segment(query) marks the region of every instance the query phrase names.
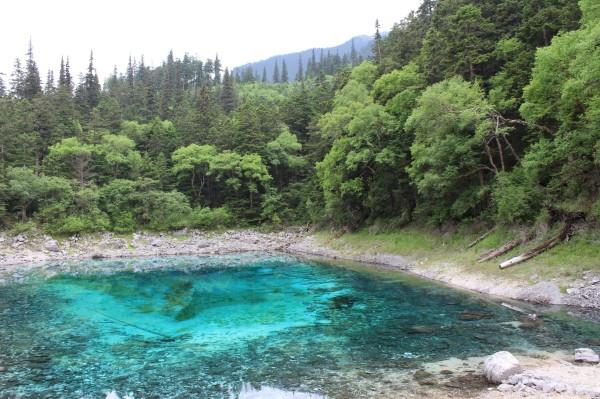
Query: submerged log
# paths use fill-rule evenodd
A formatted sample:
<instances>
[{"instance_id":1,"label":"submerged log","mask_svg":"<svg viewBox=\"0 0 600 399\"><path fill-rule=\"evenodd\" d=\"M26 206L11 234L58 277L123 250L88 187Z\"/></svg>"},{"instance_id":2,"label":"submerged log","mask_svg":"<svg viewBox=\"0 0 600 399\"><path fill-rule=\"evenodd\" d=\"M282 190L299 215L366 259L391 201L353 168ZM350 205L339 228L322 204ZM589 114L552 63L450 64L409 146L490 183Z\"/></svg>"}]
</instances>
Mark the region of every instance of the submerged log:
<instances>
[{"instance_id":1,"label":"submerged log","mask_svg":"<svg viewBox=\"0 0 600 399\"><path fill-rule=\"evenodd\" d=\"M495 231L495 228L493 228L482 235L480 236L468 245L467 245L466 249L469 249L473 247L490 235L492 233Z\"/></svg>"},{"instance_id":2,"label":"submerged log","mask_svg":"<svg viewBox=\"0 0 600 399\"><path fill-rule=\"evenodd\" d=\"M536 247L529 250L524 253L510 259L504 262L499 265L500 269L504 269L524 262L554 247L559 244L563 241L568 238L572 225L566 225L560 233L554 237L544 242Z\"/></svg>"}]
</instances>

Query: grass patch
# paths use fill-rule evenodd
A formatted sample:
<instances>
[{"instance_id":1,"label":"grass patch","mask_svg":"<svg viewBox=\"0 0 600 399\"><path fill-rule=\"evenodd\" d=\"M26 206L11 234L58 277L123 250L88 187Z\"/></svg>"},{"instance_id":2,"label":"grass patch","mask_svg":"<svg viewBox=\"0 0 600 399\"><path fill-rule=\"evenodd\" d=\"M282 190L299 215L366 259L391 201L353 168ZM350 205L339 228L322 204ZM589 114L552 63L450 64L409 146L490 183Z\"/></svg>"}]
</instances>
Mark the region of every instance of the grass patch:
<instances>
[{"instance_id":1,"label":"grass patch","mask_svg":"<svg viewBox=\"0 0 600 399\"><path fill-rule=\"evenodd\" d=\"M414 258L426 266L431 265L451 264L461 269L488 274L493 277L499 277L524 281L533 283L544 280L556 280L562 288L581 276L583 272L589 270L600 273L600 232L592 230L578 233L568 241L526 262L504 270L498 268L499 263L532 248L556 232L550 232L547 237L542 237L523 245L517 247L508 253L488 262L478 263L477 259L483 252L500 246L524 233L523 231L504 228L499 228L471 249L466 249L467 245L479 236L478 234L457 232L452 234L445 234L417 227L408 227L400 230L381 233L372 233L365 229L337 237L327 232L320 232L315 235L321 243L332 248L352 253L390 253Z\"/></svg>"}]
</instances>

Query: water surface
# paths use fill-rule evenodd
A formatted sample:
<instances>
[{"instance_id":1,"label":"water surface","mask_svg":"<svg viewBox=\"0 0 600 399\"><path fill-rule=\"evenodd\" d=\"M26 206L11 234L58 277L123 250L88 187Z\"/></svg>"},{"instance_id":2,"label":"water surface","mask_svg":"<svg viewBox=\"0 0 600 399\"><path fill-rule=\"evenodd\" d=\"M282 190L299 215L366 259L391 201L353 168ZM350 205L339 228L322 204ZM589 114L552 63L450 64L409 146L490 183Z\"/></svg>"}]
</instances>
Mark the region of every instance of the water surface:
<instances>
[{"instance_id":1,"label":"water surface","mask_svg":"<svg viewBox=\"0 0 600 399\"><path fill-rule=\"evenodd\" d=\"M0 372L0 397L103 398L110 391L138 398L235 398L274 397L317 398L378 397L375 386L390 386L401 391L406 382L389 377L399 370L416 371L425 362L489 354L499 350L568 350L591 343L597 336L597 324L560 313L544 313L541 322L520 324L518 314L487 298L458 291L406 275L347 268L282 256L252 255L105 261L60 265L38 273L8 278L0 288L0 365L7 370Z\"/></svg>"}]
</instances>

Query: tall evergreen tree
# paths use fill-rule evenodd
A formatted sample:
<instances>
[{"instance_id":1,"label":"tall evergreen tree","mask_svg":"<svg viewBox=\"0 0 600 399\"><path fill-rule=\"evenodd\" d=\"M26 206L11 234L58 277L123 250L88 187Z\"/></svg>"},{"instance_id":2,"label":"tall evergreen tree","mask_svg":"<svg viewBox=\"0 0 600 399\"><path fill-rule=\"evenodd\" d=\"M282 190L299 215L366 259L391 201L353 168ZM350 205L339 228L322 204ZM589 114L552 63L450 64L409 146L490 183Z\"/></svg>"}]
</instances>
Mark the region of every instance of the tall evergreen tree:
<instances>
[{"instance_id":1,"label":"tall evergreen tree","mask_svg":"<svg viewBox=\"0 0 600 399\"><path fill-rule=\"evenodd\" d=\"M67 58L65 68L65 82L66 86L71 93L72 93L74 85L70 70L70 61L68 56Z\"/></svg>"},{"instance_id":2,"label":"tall evergreen tree","mask_svg":"<svg viewBox=\"0 0 600 399\"><path fill-rule=\"evenodd\" d=\"M382 56L382 52L381 47L382 49L382 37L380 33L380 25L378 20L377 18L375 22L375 27L376 31L375 33L373 47L373 51L374 59L377 64L380 64Z\"/></svg>"},{"instance_id":3,"label":"tall evergreen tree","mask_svg":"<svg viewBox=\"0 0 600 399\"><path fill-rule=\"evenodd\" d=\"M89 111L90 110L97 106L99 102L100 92L100 88L99 79L94 66L93 61L93 51L91 51L90 56L88 68L87 72L85 76L85 96Z\"/></svg>"},{"instance_id":4,"label":"tall evergreen tree","mask_svg":"<svg viewBox=\"0 0 600 399\"><path fill-rule=\"evenodd\" d=\"M279 65L277 59L275 62L272 79L273 83L279 83L280 81Z\"/></svg>"},{"instance_id":5,"label":"tall evergreen tree","mask_svg":"<svg viewBox=\"0 0 600 399\"><path fill-rule=\"evenodd\" d=\"M234 83L234 79L230 74L228 68L225 68L223 80L223 85L221 93L221 103L223 108L226 113L229 113L235 109L236 105L236 99Z\"/></svg>"},{"instance_id":6,"label":"tall evergreen tree","mask_svg":"<svg viewBox=\"0 0 600 399\"><path fill-rule=\"evenodd\" d=\"M42 93L40 74L36 63L33 57L33 50L31 41L30 41L28 50L27 55L25 74L23 85L23 94L24 98L31 99L38 95Z\"/></svg>"},{"instance_id":7,"label":"tall evergreen tree","mask_svg":"<svg viewBox=\"0 0 600 399\"><path fill-rule=\"evenodd\" d=\"M263 83L267 83L267 73L266 66L264 66L263 69L261 81Z\"/></svg>"},{"instance_id":8,"label":"tall evergreen tree","mask_svg":"<svg viewBox=\"0 0 600 399\"><path fill-rule=\"evenodd\" d=\"M213 63L214 71L214 80L215 84L220 84L221 82L221 67L222 69L221 62L217 54L215 57L214 64Z\"/></svg>"},{"instance_id":9,"label":"tall evergreen tree","mask_svg":"<svg viewBox=\"0 0 600 399\"><path fill-rule=\"evenodd\" d=\"M55 85L54 76L53 70L49 69L47 75L47 79L45 85L45 92L46 94L50 94L54 93L56 89Z\"/></svg>"},{"instance_id":10,"label":"tall evergreen tree","mask_svg":"<svg viewBox=\"0 0 600 399\"><path fill-rule=\"evenodd\" d=\"M303 64L301 55L299 55L298 66L298 71L296 77L296 81L303 81L304 79Z\"/></svg>"},{"instance_id":11,"label":"tall evergreen tree","mask_svg":"<svg viewBox=\"0 0 600 399\"><path fill-rule=\"evenodd\" d=\"M20 99L24 97L24 86L25 74L22 68L20 59L16 58L14 65L14 69L11 78L11 94L15 97Z\"/></svg>"},{"instance_id":12,"label":"tall evergreen tree","mask_svg":"<svg viewBox=\"0 0 600 399\"><path fill-rule=\"evenodd\" d=\"M281 80L282 83L288 83L289 81L289 79L287 67L285 60L286 59L282 60Z\"/></svg>"},{"instance_id":13,"label":"tall evergreen tree","mask_svg":"<svg viewBox=\"0 0 600 399\"><path fill-rule=\"evenodd\" d=\"M355 47L354 39L352 39L351 46L351 51L350 55L351 61L353 67L357 65L358 63L358 54Z\"/></svg>"}]
</instances>

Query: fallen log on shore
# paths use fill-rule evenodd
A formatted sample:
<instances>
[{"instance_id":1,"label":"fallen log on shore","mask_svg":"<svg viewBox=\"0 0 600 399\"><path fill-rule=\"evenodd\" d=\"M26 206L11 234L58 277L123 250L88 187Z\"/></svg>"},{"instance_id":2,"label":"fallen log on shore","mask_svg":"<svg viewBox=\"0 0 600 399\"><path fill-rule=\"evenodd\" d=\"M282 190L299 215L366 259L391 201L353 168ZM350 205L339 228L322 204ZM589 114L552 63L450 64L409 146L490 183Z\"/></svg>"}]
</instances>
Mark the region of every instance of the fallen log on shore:
<instances>
[{"instance_id":1,"label":"fallen log on shore","mask_svg":"<svg viewBox=\"0 0 600 399\"><path fill-rule=\"evenodd\" d=\"M499 265L500 269L504 269L524 262L554 247L562 242L569 237L571 231L572 225L569 224L564 227L559 234L552 238L529 250L523 253L504 262Z\"/></svg>"},{"instance_id":2,"label":"fallen log on shore","mask_svg":"<svg viewBox=\"0 0 600 399\"><path fill-rule=\"evenodd\" d=\"M491 260L504 254L510 251L516 247L525 243L532 239L532 235L527 235L527 236L520 238L512 240L497 248L487 252L481 256L478 260L479 263L485 262Z\"/></svg>"},{"instance_id":3,"label":"fallen log on shore","mask_svg":"<svg viewBox=\"0 0 600 399\"><path fill-rule=\"evenodd\" d=\"M492 229L488 231L479 237L469 244L467 245L466 249L469 249L473 247L490 235L492 233L495 231L495 228L492 228Z\"/></svg>"}]
</instances>

